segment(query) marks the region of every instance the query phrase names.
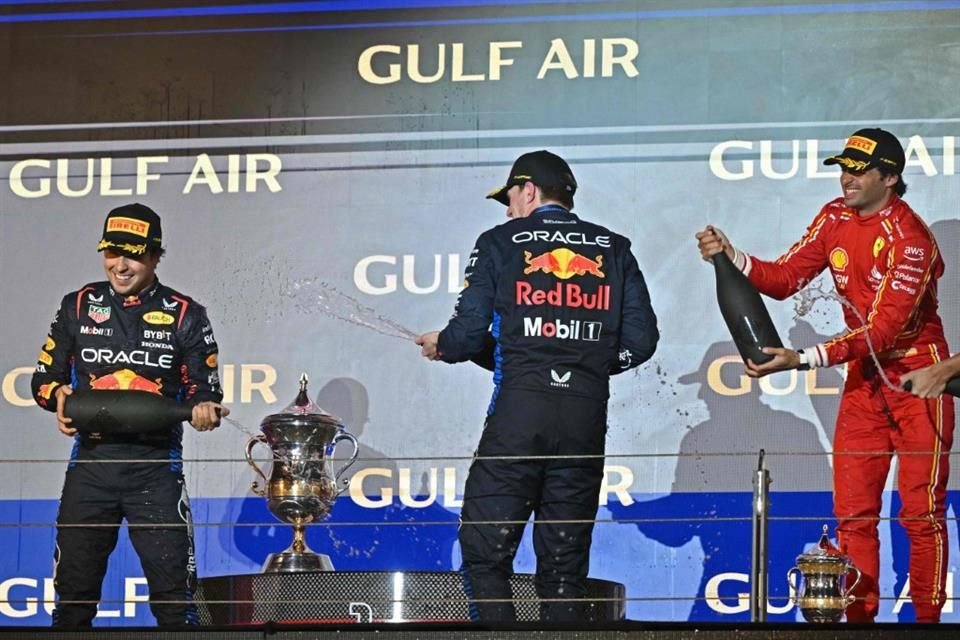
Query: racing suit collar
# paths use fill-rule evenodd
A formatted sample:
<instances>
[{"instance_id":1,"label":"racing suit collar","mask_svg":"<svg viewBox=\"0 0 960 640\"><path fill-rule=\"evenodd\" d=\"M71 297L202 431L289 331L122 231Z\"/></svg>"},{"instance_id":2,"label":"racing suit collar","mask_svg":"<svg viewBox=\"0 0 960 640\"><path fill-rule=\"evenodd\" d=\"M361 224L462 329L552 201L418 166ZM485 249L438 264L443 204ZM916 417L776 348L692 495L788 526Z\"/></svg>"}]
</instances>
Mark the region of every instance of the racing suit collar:
<instances>
[{"instance_id":1,"label":"racing suit collar","mask_svg":"<svg viewBox=\"0 0 960 640\"><path fill-rule=\"evenodd\" d=\"M897 194L893 193L883 208L874 213L864 217L860 216L856 209L850 208L849 210L852 214L853 219L860 225L870 225L896 214L901 210L903 201Z\"/></svg>"},{"instance_id":2,"label":"racing suit collar","mask_svg":"<svg viewBox=\"0 0 960 640\"><path fill-rule=\"evenodd\" d=\"M155 278L153 283L137 294L128 296L122 296L115 291L112 287L108 287L111 297L120 299L123 307L137 306L151 299L159 289L160 285L159 279Z\"/></svg>"},{"instance_id":3,"label":"racing suit collar","mask_svg":"<svg viewBox=\"0 0 960 640\"><path fill-rule=\"evenodd\" d=\"M576 214L564 207L558 204L547 204L539 207L529 214L535 216L551 214L561 214L570 216L575 219L577 219Z\"/></svg>"}]
</instances>

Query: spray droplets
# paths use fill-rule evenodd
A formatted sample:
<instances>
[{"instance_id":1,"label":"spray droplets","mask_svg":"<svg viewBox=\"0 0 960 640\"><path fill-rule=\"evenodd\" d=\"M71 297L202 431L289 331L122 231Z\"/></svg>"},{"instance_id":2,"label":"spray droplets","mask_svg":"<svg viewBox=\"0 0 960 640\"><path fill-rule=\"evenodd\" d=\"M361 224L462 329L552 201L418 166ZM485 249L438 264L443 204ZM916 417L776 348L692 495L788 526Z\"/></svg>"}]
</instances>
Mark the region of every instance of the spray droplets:
<instances>
[{"instance_id":1,"label":"spray droplets","mask_svg":"<svg viewBox=\"0 0 960 640\"><path fill-rule=\"evenodd\" d=\"M795 319L808 315L812 312L817 301L822 300L835 300L852 313L859 321L861 327L867 326L867 322L854 304L836 292L824 288L823 280L813 283L801 284L802 288L794 298ZM876 350L872 342L869 330L862 333L877 371L884 384L892 390L899 390L898 386L893 384L886 375L879 361Z\"/></svg>"},{"instance_id":2,"label":"spray droplets","mask_svg":"<svg viewBox=\"0 0 960 640\"><path fill-rule=\"evenodd\" d=\"M418 336L415 332L379 314L372 308L364 306L355 299L332 286L315 278L306 278L294 281L284 291L285 296L293 299L298 310L305 313L319 312L339 320L374 331L383 335L411 341Z\"/></svg>"}]
</instances>

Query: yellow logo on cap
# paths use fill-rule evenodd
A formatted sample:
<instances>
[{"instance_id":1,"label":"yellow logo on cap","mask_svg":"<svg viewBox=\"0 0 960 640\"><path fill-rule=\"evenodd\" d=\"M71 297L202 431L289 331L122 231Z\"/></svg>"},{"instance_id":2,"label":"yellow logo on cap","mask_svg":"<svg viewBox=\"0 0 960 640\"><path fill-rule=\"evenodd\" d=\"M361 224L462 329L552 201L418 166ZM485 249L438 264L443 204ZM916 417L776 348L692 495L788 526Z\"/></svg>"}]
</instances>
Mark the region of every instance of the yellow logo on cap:
<instances>
[{"instance_id":1,"label":"yellow logo on cap","mask_svg":"<svg viewBox=\"0 0 960 640\"><path fill-rule=\"evenodd\" d=\"M131 218L118 216L108 219L106 232L119 232L128 233L146 238L149 233L150 223Z\"/></svg>"},{"instance_id":2,"label":"yellow logo on cap","mask_svg":"<svg viewBox=\"0 0 960 640\"><path fill-rule=\"evenodd\" d=\"M143 315L143 320L149 324L166 325L173 324L175 320L173 316L159 311L152 311Z\"/></svg>"},{"instance_id":3,"label":"yellow logo on cap","mask_svg":"<svg viewBox=\"0 0 960 640\"><path fill-rule=\"evenodd\" d=\"M847 141L845 146L851 148L859 150L871 156L877 145L877 142L861 136L851 136Z\"/></svg>"},{"instance_id":4,"label":"yellow logo on cap","mask_svg":"<svg viewBox=\"0 0 960 640\"><path fill-rule=\"evenodd\" d=\"M841 248L836 248L831 253L829 259L831 266L838 271L843 271L849 262L847 253Z\"/></svg>"},{"instance_id":5,"label":"yellow logo on cap","mask_svg":"<svg viewBox=\"0 0 960 640\"><path fill-rule=\"evenodd\" d=\"M861 160L854 160L845 156L836 156L832 159L852 171L859 172L865 171L869 167L869 162Z\"/></svg>"}]
</instances>

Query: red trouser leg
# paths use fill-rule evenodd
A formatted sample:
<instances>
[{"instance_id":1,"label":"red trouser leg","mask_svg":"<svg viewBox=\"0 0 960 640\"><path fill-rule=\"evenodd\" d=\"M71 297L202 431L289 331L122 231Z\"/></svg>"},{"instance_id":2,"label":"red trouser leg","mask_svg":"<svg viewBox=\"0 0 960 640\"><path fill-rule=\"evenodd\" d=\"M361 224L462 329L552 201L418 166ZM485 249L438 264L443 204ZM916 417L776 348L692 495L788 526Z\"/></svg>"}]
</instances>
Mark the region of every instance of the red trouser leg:
<instances>
[{"instance_id":1,"label":"red trouser leg","mask_svg":"<svg viewBox=\"0 0 960 640\"><path fill-rule=\"evenodd\" d=\"M870 622L877 615L879 600L879 552L878 521L882 504L882 493L890 467L894 426L868 384L855 384L857 380L848 378L838 415L834 445L834 511L838 521L837 531L839 543L862 574L862 578L852 593L858 599L845 610L849 622Z\"/></svg>"},{"instance_id":2,"label":"red trouser leg","mask_svg":"<svg viewBox=\"0 0 960 640\"><path fill-rule=\"evenodd\" d=\"M946 597L945 588L948 546L945 516L946 506L946 488L949 472L949 452L952 445L954 421L954 405L950 396L929 400L923 400L902 394L886 393L898 426L894 441L898 457L898 490L903 504L898 518L907 532L910 542L910 593L918 622L937 622Z\"/></svg>"}]
</instances>

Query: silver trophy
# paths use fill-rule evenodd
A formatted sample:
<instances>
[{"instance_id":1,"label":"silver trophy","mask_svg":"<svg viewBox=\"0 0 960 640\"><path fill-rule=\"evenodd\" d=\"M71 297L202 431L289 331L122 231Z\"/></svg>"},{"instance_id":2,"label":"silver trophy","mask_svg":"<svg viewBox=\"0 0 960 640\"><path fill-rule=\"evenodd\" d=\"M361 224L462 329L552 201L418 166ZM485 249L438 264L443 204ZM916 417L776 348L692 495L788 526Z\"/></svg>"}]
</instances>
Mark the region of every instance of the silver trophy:
<instances>
[{"instance_id":1,"label":"silver trophy","mask_svg":"<svg viewBox=\"0 0 960 640\"><path fill-rule=\"evenodd\" d=\"M338 488L340 478L356 459L359 447L356 437L344 430L338 419L311 402L307 395L307 376L302 374L297 399L281 413L269 415L262 421L260 434L249 439L246 444L246 460L263 481L255 480L251 488L255 494L266 497L270 512L280 520L292 524L294 531L293 542L285 551L269 555L262 569L267 573L283 573L334 570L328 555L313 552L305 543L304 530L306 525L324 519L329 514L338 495L346 489L346 484ZM273 466L269 479L252 458L252 450L256 444L265 444L271 448ZM336 446L343 441L351 442L353 450L347 462L335 473L332 459Z\"/></svg>"},{"instance_id":2,"label":"silver trophy","mask_svg":"<svg viewBox=\"0 0 960 640\"><path fill-rule=\"evenodd\" d=\"M825 524L820 541L811 552L799 555L796 559L796 565L787 572L788 581L795 584L794 601L807 621L817 623L839 622L843 616L846 607L856 600L851 593L861 579L861 573L842 552L831 543L827 534L828 529ZM845 582L849 572L854 572L856 576L852 585L845 587Z\"/></svg>"}]
</instances>

